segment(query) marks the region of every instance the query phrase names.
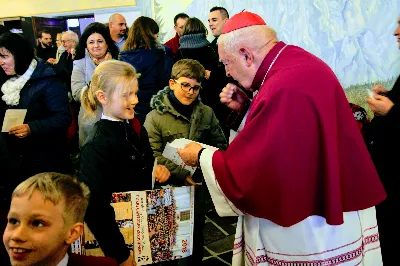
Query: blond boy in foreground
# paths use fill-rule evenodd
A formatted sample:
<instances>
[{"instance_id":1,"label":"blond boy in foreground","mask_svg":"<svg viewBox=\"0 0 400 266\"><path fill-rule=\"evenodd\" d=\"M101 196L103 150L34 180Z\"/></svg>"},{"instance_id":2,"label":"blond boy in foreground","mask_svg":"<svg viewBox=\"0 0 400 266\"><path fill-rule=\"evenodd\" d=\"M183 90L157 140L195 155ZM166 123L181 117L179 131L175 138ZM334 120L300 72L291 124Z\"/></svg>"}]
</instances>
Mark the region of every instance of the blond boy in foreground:
<instances>
[{"instance_id":1,"label":"blond boy in foreground","mask_svg":"<svg viewBox=\"0 0 400 266\"><path fill-rule=\"evenodd\" d=\"M83 221L89 197L89 189L75 178L66 175L55 173L40 173L26 180L17 186L12 195L10 210L8 214L8 222L3 237L3 242L9 255L12 266L63 266L118 265L112 258L84 256L67 253L70 245L76 241L82 233L84 228Z\"/></svg>"}]
</instances>

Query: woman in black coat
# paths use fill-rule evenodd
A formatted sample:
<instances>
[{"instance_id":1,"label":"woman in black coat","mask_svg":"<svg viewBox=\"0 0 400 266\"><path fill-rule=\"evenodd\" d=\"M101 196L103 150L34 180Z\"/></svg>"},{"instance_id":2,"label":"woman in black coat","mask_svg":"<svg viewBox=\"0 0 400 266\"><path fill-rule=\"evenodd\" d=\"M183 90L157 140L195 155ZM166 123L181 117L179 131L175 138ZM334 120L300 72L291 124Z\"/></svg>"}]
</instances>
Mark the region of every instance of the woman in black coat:
<instances>
[{"instance_id":1,"label":"woman in black coat","mask_svg":"<svg viewBox=\"0 0 400 266\"><path fill-rule=\"evenodd\" d=\"M377 86L372 90L380 94L381 100L368 99L369 106L376 115L371 122L369 130L369 134L372 142L371 156L375 165L376 169L387 194L387 198L383 202L376 206L377 220L379 228L379 234L384 265L388 265L396 259L396 250L398 237L400 236L396 229L398 221L393 218L393 214L400 208L400 197L399 193L400 181L400 168L399 164L400 160L400 76L391 90L387 91L383 86ZM388 105L393 107L387 109Z\"/></svg>"},{"instance_id":2,"label":"woman in black coat","mask_svg":"<svg viewBox=\"0 0 400 266\"><path fill-rule=\"evenodd\" d=\"M233 82L227 76L223 65L219 63L219 59L218 52L213 49L210 43L206 38L207 34L207 30L203 23L199 19L192 17L187 20L183 34L180 39L180 47L174 59L175 61L179 61L181 59L193 59L198 61L203 65L206 70L206 78L202 83L202 89L200 92L201 101L206 105L210 106L214 111L216 116L225 135L226 139L229 139L229 129L226 122L231 110L226 106L220 102L219 95L224 87L230 82Z\"/></svg>"},{"instance_id":3,"label":"woman in black coat","mask_svg":"<svg viewBox=\"0 0 400 266\"><path fill-rule=\"evenodd\" d=\"M68 173L72 171L67 148L67 130L71 122L71 116L66 88L58 78L52 68L39 59L34 58L34 51L29 42L19 35L12 33L6 33L0 36L0 64L6 75L0 82L1 89L0 94L0 121L2 125L6 109L26 109L27 113L23 124L12 127L8 133L1 133L8 147L10 166L13 176L12 182L8 182L11 190L23 180L35 174L43 172L53 172Z\"/></svg>"},{"instance_id":4,"label":"woman in black coat","mask_svg":"<svg viewBox=\"0 0 400 266\"><path fill-rule=\"evenodd\" d=\"M151 111L150 102L151 98L166 86L170 77L173 64L173 61L168 52L168 48L161 44L157 40L159 31L159 27L155 21L148 17L141 16L135 20L129 31L128 37L120 53L119 59L132 65L140 75L139 82L139 87L140 89L138 93L139 103L135 108L136 118L143 124L147 114Z\"/></svg>"}]
</instances>

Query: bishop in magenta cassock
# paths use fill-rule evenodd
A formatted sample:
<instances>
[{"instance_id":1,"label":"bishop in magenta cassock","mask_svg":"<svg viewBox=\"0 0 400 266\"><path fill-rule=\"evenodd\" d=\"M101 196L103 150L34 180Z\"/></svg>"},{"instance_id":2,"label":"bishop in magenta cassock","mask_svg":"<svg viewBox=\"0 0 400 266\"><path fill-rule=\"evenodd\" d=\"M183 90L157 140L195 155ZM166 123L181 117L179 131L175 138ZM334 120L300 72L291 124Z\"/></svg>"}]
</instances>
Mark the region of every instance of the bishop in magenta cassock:
<instances>
[{"instance_id":1,"label":"bishop in magenta cassock","mask_svg":"<svg viewBox=\"0 0 400 266\"><path fill-rule=\"evenodd\" d=\"M349 265L380 266L382 262L375 206L384 200L386 195L354 119L340 83L330 68L321 60L301 48L278 41L275 33L258 15L248 12L240 12L227 22L218 43L220 58L225 65L226 72L247 89L258 92L250 104L245 94L232 84L228 84L221 93L221 101L240 113L243 118L239 133L225 152L205 149L195 142L178 151L186 165L200 165L217 211L222 216L239 215L233 254L232 265L285 265L289 266L324 265Z\"/></svg>"}]
</instances>

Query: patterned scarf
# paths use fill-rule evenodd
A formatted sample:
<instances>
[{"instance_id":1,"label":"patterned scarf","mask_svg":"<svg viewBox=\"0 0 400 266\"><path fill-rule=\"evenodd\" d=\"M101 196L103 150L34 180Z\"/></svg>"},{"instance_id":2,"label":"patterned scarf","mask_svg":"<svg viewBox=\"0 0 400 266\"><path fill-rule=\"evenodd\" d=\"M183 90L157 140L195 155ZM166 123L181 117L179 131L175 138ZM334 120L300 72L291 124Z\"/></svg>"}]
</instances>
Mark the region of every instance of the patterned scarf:
<instances>
[{"instance_id":1,"label":"patterned scarf","mask_svg":"<svg viewBox=\"0 0 400 266\"><path fill-rule=\"evenodd\" d=\"M108 51L103 58L99 59L93 57L90 53L89 51L88 54L91 59L96 66L98 66L101 62L113 59L111 53Z\"/></svg>"}]
</instances>

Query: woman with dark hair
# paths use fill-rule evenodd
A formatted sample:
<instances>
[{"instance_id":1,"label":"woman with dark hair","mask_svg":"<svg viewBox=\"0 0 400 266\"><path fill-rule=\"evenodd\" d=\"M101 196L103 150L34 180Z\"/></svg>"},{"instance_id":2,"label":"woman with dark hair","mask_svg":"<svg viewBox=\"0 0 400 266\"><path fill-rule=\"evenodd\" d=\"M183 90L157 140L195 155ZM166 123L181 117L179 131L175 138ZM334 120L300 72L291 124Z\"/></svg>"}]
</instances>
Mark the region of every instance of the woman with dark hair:
<instances>
[{"instance_id":1,"label":"woman with dark hair","mask_svg":"<svg viewBox=\"0 0 400 266\"><path fill-rule=\"evenodd\" d=\"M175 57L175 61L179 61L181 59L193 59L198 61L203 65L206 70L206 80L203 81L202 86L203 88L200 92L200 96L203 103L211 107L214 111L220 123L226 138L229 139L229 129L226 124L226 120L231 112L229 108L222 104L221 104L219 95L224 87L229 81L226 75L224 67L219 62L218 52L213 49L209 41L206 39L207 35L207 30L203 23L197 18L193 17L188 19L185 25L184 31L180 39L180 47Z\"/></svg>"},{"instance_id":2,"label":"woman with dark hair","mask_svg":"<svg viewBox=\"0 0 400 266\"><path fill-rule=\"evenodd\" d=\"M75 59L73 63L73 69L71 79L72 96L76 102L80 103L80 98L82 89L88 86L91 80L94 69L102 62L108 60L118 58L119 51L111 38L110 33L106 26L101 23L95 22L88 25L82 35L77 46ZM94 123L100 119L102 111L101 109L97 110L96 116L92 117L84 117L84 109L80 108L78 120L79 132L79 143L81 147L94 124Z\"/></svg>"},{"instance_id":3,"label":"woman with dark hair","mask_svg":"<svg viewBox=\"0 0 400 266\"><path fill-rule=\"evenodd\" d=\"M44 62L34 57L34 49L22 36L12 33L6 33L0 36L0 65L6 75L0 82L1 89L0 94L0 123L3 124L5 112L10 109L27 109L24 124L14 126L6 133L1 133L8 148L8 156L13 179L8 181L10 191L23 180L37 173L48 172L71 173L72 167L70 163L67 147L67 130L71 122L67 90L64 85L56 76L55 72Z\"/></svg>"},{"instance_id":4,"label":"woman with dark hair","mask_svg":"<svg viewBox=\"0 0 400 266\"><path fill-rule=\"evenodd\" d=\"M157 41L159 31L159 27L153 19L147 17L141 16L134 21L129 31L127 40L122 48L120 55L120 60L131 64L140 75L138 96L139 102L135 108L136 118L143 124L146 116L150 111L150 100L157 92L167 86L171 73L173 61L166 47Z\"/></svg>"}]
</instances>

